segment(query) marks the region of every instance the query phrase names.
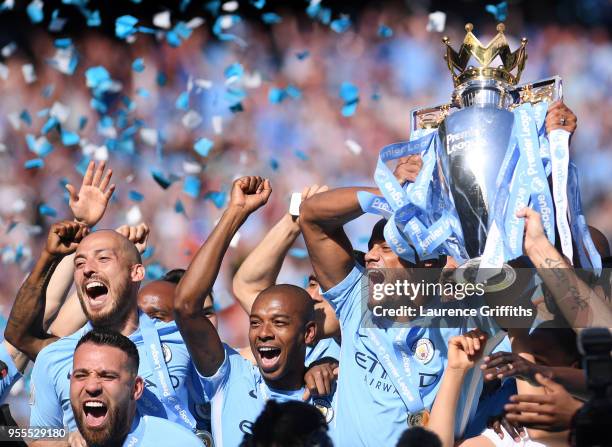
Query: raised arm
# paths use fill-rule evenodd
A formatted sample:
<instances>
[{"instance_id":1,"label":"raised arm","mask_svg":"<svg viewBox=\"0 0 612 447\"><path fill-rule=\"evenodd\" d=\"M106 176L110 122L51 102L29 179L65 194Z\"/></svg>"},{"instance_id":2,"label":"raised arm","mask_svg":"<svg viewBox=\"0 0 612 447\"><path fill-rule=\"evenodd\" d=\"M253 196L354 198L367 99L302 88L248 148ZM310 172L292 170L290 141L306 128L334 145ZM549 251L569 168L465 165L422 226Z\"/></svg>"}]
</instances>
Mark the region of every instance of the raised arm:
<instances>
[{"instance_id":1,"label":"raised arm","mask_svg":"<svg viewBox=\"0 0 612 447\"><path fill-rule=\"evenodd\" d=\"M74 252L80 241L88 233L88 228L83 224L75 222L65 221L52 225L50 230L45 247L37 261L33 270L19 290L8 320L4 338L17 349L27 355L30 359L34 360L42 348L56 339L45 332L43 324L45 305L45 295L49 280L55 268L63 257Z\"/></svg>"},{"instance_id":2,"label":"raised arm","mask_svg":"<svg viewBox=\"0 0 612 447\"><path fill-rule=\"evenodd\" d=\"M550 292L561 313L574 329L597 326L604 327L612 327L612 310L609 299L605 299L600 296L578 277L571 266L548 240L545 235L539 213L529 208L518 211L517 216L525 218L524 252L535 266L539 275Z\"/></svg>"},{"instance_id":3,"label":"raised arm","mask_svg":"<svg viewBox=\"0 0 612 447\"><path fill-rule=\"evenodd\" d=\"M343 280L354 267L353 248L343 228L345 224L363 214L356 195L360 191L366 191L378 194L378 189L366 187L349 187L335 189L315 195L302 203L300 209L300 225L308 250L315 274L323 291L330 289Z\"/></svg>"},{"instance_id":4,"label":"raised arm","mask_svg":"<svg viewBox=\"0 0 612 447\"><path fill-rule=\"evenodd\" d=\"M233 278L233 288L234 294L245 311L250 313L253 302L260 292L275 284L286 254L301 232L299 224L299 219L287 213L276 223L243 262ZM313 185L305 188L302 193L302 201L319 192L323 192L329 189L325 186Z\"/></svg>"},{"instance_id":5,"label":"raised arm","mask_svg":"<svg viewBox=\"0 0 612 447\"><path fill-rule=\"evenodd\" d=\"M232 187L230 203L215 228L206 241L200 248L177 286L175 293L174 305L176 322L187 346L198 372L204 376L211 377L222 364L225 356L223 346L216 330L202 311L205 298L211 291L218 274L223 258L234 235L250 214L265 204L271 193L270 182L259 177L244 177L235 181Z\"/></svg>"},{"instance_id":6,"label":"raised arm","mask_svg":"<svg viewBox=\"0 0 612 447\"><path fill-rule=\"evenodd\" d=\"M90 228L94 227L102 218L115 189L115 185L110 185L113 170L109 169L105 172L106 162L102 161L97 167L93 161L89 163L78 193L72 184L67 184L66 188L69 194L69 205L75 221L83 224ZM72 318L66 319L62 318L53 325L51 323L60 310L73 283L74 269L74 254L64 257L54 271L49 282L46 294L44 323L46 328L51 325L55 327L67 325L62 335L67 335L73 332L66 332L73 328L77 329L83 325L75 327L77 323L85 318L82 312L78 316L72 313ZM71 297L71 309L75 310L74 297Z\"/></svg>"},{"instance_id":7,"label":"raised arm","mask_svg":"<svg viewBox=\"0 0 612 447\"><path fill-rule=\"evenodd\" d=\"M455 422L458 401L466 374L475 364L482 354L486 340L486 334L478 329L462 335L451 338L448 343L448 363L443 375L441 383L433 405L427 428L437 434L441 441L443 447L453 447L455 442L454 435Z\"/></svg>"}]
</instances>

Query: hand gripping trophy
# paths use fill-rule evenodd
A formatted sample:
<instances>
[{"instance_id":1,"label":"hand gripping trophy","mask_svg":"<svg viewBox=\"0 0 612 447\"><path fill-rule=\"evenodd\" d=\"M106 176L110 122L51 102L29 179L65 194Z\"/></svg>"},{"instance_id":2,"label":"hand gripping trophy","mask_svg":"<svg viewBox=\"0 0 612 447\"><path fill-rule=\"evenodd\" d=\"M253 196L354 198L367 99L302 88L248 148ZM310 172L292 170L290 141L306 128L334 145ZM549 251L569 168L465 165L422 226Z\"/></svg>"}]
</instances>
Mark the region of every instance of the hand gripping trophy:
<instances>
[{"instance_id":1,"label":"hand gripping trophy","mask_svg":"<svg viewBox=\"0 0 612 447\"><path fill-rule=\"evenodd\" d=\"M517 86L527 58L526 49L527 39L523 38L518 49L512 52L504 34L504 24L497 25L498 34L484 47L472 32L474 26L466 24L467 33L459 51L455 51L445 36L446 58L455 86L450 103L413 110L410 141L392 144L381 150L374 178L384 196L384 200L363 192L359 196L363 210L381 215L388 219L384 237L399 256L410 262L445 255L452 256L465 267L459 271L477 271L479 282L485 282L489 290L500 290L512 284L516 275L507 262L522 256L524 221L515 215L519 209L529 205L540 212L547 237L553 243L557 237L564 254L572 260L575 247L583 268L601 269L601 260L592 243L581 208L576 168L569 160L569 132L554 129L548 136L544 124L548 103L562 97L562 84L559 76ZM415 182L401 186L393 175L386 162L413 154L422 154L423 166ZM499 58L501 65L494 67L490 65ZM473 59L479 66L468 65Z\"/></svg>"}]
</instances>

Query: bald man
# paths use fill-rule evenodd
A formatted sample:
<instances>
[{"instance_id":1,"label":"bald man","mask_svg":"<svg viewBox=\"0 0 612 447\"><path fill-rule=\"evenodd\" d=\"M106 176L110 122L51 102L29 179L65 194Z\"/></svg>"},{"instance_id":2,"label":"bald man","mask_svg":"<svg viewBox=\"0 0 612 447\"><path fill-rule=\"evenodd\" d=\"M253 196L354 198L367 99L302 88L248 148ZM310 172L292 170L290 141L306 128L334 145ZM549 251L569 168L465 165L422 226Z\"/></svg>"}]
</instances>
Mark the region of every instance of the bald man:
<instances>
[{"instance_id":1,"label":"bald man","mask_svg":"<svg viewBox=\"0 0 612 447\"><path fill-rule=\"evenodd\" d=\"M211 234L200 249L177 287L175 298L175 317L199 374L206 395L211 397L212 411L212 427L215 444L231 447L240 445L244 434L250 434L252 425L269 399L280 401L302 400L305 390L304 376L305 368L304 362L306 346L314 341L316 334L313 300L304 289L291 285L274 285L261 292L254 301L250 317L249 340L251 349L256 361L255 366L221 341L215 327L201 313L204 298L211 290L218 273L224 255L232 238L249 215L265 204L271 192L269 181L257 177L245 177L234 182L228 207ZM331 389L328 395L308 400L323 411L328 422L334 417L331 402Z\"/></svg>"},{"instance_id":2,"label":"bald man","mask_svg":"<svg viewBox=\"0 0 612 447\"><path fill-rule=\"evenodd\" d=\"M32 376L33 390L33 404L30 421L30 426L69 427L71 432L77 432L69 392L72 360L78 340L93 328L115 331L128 337L137 347L142 360L137 373L144 379L145 389L137 405L142 414L165 418L178 423L191 430L195 428L195 421L188 408L188 392L194 373L190 357L175 324L151 319L137 308L137 294L145 273L138 250L128 239L114 231L103 230L88 234L87 228L80 223L66 221L52 225L46 245L32 272L19 292L7 327L6 338L17 342L38 336L41 344L46 345L37 356ZM76 250L74 281L82 308L89 322L73 335L59 339L55 337L41 337L40 317L44 309L47 280L61 259Z\"/></svg>"},{"instance_id":3,"label":"bald man","mask_svg":"<svg viewBox=\"0 0 612 447\"><path fill-rule=\"evenodd\" d=\"M174 308L173 303L176 286L186 271L183 269L173 269L167 273L158 280L152 281L141 288L138 294L138 308L152 318L156 318L162 321L167 322L174 321ZM206 297L204 302L203 313L212 323L216 327L218 327L217 315L214 309L214 301L212 293Z\"/></svg>"}]
</instances>

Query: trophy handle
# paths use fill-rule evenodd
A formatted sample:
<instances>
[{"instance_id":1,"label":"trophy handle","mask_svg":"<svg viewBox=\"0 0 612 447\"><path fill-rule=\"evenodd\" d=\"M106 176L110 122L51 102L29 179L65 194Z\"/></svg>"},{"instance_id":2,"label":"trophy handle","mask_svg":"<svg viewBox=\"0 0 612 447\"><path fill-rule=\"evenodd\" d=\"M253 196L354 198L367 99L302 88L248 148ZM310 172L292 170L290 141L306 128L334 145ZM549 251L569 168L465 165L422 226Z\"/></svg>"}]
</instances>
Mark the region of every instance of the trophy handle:
<instances>
[{"instance_id":1,"label":"trophy handle","mask_svg":"<svg viewBox=\"0 0 612 447\"><path fill-rule=\"evenodd\" d=\"M509 93L513 99L513 104L508 108L511 110L520 105L528 102L534 104L544 101L552 102L563 98L562 84L562 80L560 76L553 76L555 77L548 78L525 84L519 85Z\"/></svg>"},{"instance_id":2,"label":"trophy handle","mask_svg":"<svg viewBox=\"0 0 612 447\"><path fill-rule=\"evenodd\" d=\"M544 79L529 83L523 84L508 90L512 102L507 108L511 110L524 103L528 102L534 104L543 101L547 101L552 102L563 98L562 85L562 80L560 76L553 77ZM455 95L450 103L415 109L411 110L411 119L410 128L411 132L420 129L436 129L448 115L461 108L459 102L459 98Z\"/></svg>"}]
</instances>

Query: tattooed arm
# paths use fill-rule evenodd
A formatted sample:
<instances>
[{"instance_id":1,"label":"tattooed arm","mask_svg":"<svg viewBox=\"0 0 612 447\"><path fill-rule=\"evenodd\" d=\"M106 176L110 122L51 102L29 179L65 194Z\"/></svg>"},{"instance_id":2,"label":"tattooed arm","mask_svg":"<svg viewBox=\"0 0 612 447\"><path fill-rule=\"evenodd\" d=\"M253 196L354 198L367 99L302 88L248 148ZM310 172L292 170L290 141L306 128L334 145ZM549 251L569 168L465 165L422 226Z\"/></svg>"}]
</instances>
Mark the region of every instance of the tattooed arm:
<instances>
[{"instance_id":1,"label":"tattooed arm","mask_svg":"<svg viewBox=\"0 0 612 447\"><path fill-rule=\"evenodd\" d=\"M525 208L517 213L517 217L525 217L525 228L524 251L536 267L539 275L552 296L561 313L574 329L597 326L602 327L612 327L612 308L609 298L601 296L578 277L571 266L547 239L544 233L539 213L529 208Z\"/></svg>"},{"instance_id":2,"label":"tattooed arm","mask_svg":"<svg viewBox=\"0 0 612 447\"><path fill-rule=\"evenodd\" d=\"M45 346L57 339L45 332L43 322L45 306L45 295L47 286L53 272L63 257L75 251L79 242L87 233L87 228L84 224L64 221L53 225L50 230L46 245L32 271L20 289L10 314L5 332L5 340L33 360Z\"/></svg>"}]
</instances>

